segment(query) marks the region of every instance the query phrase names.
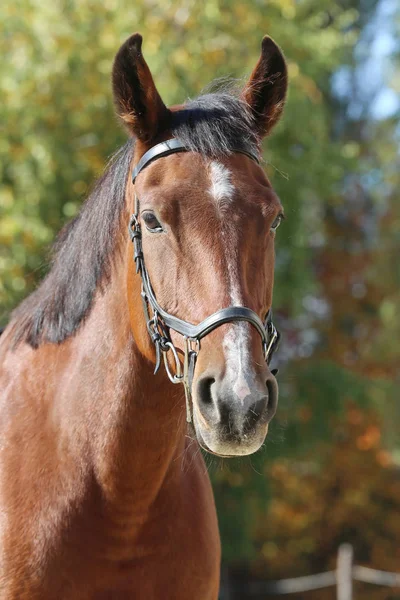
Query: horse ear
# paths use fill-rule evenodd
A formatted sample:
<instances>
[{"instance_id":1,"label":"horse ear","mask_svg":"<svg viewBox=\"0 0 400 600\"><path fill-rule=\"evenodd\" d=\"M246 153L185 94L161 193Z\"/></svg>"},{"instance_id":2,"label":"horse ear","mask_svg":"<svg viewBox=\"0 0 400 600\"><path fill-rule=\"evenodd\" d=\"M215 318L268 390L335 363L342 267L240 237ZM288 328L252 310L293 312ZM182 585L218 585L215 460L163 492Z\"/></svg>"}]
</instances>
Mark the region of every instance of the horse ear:
<instances>
[{"instance_id":1,"label":"horse ear","mask_svg":"<svg viewBox=\"0 0 400 600\"><path fill-rule=\"evenodd\" d=\"M115 58L112 73L112 83L115 107L118 115L129 132L145 143L152 141L165 125L169 112L162 100L155 86L150 70L142 55L142 37L139 33L135 33L120 48Z\"/></svg>"},{"instance_id":2,"label":"horse ear","mask_svg":"<svg viewBox=\"0 0 400 600\"><path fill-rule=\"evenodd\" d=\"M268 134L281 117L285 101L288 81L286 63L283 55L280 49L277 45L269 36L265 36L262 41L261 52L260 58L245 87L242 93L242 97L249 106L253 114L258 135L261 139Z\"/></svg>"}]
</instances>

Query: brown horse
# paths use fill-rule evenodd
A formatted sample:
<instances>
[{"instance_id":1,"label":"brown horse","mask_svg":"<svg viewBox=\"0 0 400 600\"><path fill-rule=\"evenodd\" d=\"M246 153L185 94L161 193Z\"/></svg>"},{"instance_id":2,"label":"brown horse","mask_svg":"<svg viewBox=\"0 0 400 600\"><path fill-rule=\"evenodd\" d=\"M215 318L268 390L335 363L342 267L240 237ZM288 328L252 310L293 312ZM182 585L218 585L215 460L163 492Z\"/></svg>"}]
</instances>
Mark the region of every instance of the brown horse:
<instances>
[{"instance_id":1,"label":"brown horse","mask_svg":"<svg viewBox=\"0 0 400 600\"><path fill-rule=\"evenodd\" d=\"M136 33L120 49L113 64L113 90L117 111L132 139L119 151L76 218L59 236L51 270L39 288L16 310L0 341L0 600L216 600L219 586L220 543L213 495L198 444L218 455L230 456L250 454L262 445L277 405L277 383L267 364L276 338L269 313L272 300L275 231L282 217L282 207L258 161L261 141L279 119L284 105L287 83L285 60L272 39L263 38L261 57L241 94L224 91L205 95L180 107L165 108L141 53L142 37ZM166 369L157 367L164 357Z\"/></svg>"}]
</instances>

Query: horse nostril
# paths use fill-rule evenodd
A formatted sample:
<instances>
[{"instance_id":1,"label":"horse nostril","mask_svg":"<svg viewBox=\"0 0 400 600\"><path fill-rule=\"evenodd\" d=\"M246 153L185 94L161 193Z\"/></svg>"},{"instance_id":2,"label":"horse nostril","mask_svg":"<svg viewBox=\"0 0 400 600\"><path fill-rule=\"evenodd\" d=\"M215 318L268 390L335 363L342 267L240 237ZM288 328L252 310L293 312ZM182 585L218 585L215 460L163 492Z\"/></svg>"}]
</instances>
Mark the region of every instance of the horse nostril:
<instances>
[{"instance_id":1,"label":"horse nostril","mask_svg":"<svg viewBox=\"0 0 400 600\"><path fill-rule=\"evenodd\" d=\"M213 400L211 392L211 386L215 383L215 379L211 377L203 377L198 383L198 396L201 402L205 405L213 405Z\"/></svg>"},{"instance_id":2,"label":"horse nostril","mask_svg":"<svg viewBox=\"0 0 400 600\"><path fill-rule=\"evenodd\" d=\"M209 423L213 423L214 424L218 422L220 418L220 412L218 402L213 393L212 387L215 383L215 379L211 377L203 377L198 381L197 388L197 405L200 412L204 419Z\"/></svg>"}]
</instances>

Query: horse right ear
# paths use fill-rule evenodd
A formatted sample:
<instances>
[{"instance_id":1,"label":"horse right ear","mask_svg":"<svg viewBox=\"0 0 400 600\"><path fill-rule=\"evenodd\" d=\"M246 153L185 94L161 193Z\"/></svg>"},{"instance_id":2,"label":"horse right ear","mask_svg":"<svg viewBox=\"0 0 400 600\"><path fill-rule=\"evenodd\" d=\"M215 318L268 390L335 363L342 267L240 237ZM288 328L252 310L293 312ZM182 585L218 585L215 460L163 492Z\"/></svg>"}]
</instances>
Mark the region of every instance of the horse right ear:
<instances>
[{"instance_id":1,"label":"horse right ear","mask_svg":"<svg viewBox=\"0 0 400 600\"><path fill-rule=\"evenodd\" d=\"M141 49L142 45L142 37L139 33L135 33L120 48L115 58L112 73L112 81L114 100L116 111L129 133L144 142L151 142L166 125L169 113L156 88L150 71L143 57Z\"/></svg>"},{"instance_id":2,"label":"horse right ear","mask_svg":"<svg viewBox=\"0 0 400 600\"><path fill-rule=\"evenodd\" d=\"M277 45L269 36L265 36L262 41L261 52L260 58L245 87L242 93L242 97L249 107L254 117L254 121L258 136L262 138L270 133L271 130L281 117L285 102L288 82L286 62L280 49Z\"/></svg>"}]
</instances>

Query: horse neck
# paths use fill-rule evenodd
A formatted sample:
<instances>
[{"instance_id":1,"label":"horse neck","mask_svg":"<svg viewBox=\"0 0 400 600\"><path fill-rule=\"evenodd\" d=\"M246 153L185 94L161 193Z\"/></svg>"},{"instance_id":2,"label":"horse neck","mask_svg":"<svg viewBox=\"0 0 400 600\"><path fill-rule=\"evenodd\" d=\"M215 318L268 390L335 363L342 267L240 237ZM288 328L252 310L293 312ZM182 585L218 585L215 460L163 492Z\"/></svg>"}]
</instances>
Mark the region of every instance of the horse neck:
<instances>
[{"instance_id":1,"label":"horse neck","mask_svg":"<svg viewBox=\"0 0 400 600\"><path fill-rule=\"evenodd\" d=\"M145 357L139 349L137 336L147 334L141 302L139 277L131 274L134 270L131 245L123 240L122 260L116 260L109 284L103 294L99 294L89 318L79 334L72 339L74 368L81 381L72 400L84 419L96 477L109 500L116 503L127 503L137 509L146 508L162 490L169 487L172 479L180 476L185 448L186 427L183 392L169 382L163 369L154 376L154 363ZM134 335L131 328L132 311L137 325ZM131 294L135 297L128 299Z\"/></svg>"}]
</instances>

